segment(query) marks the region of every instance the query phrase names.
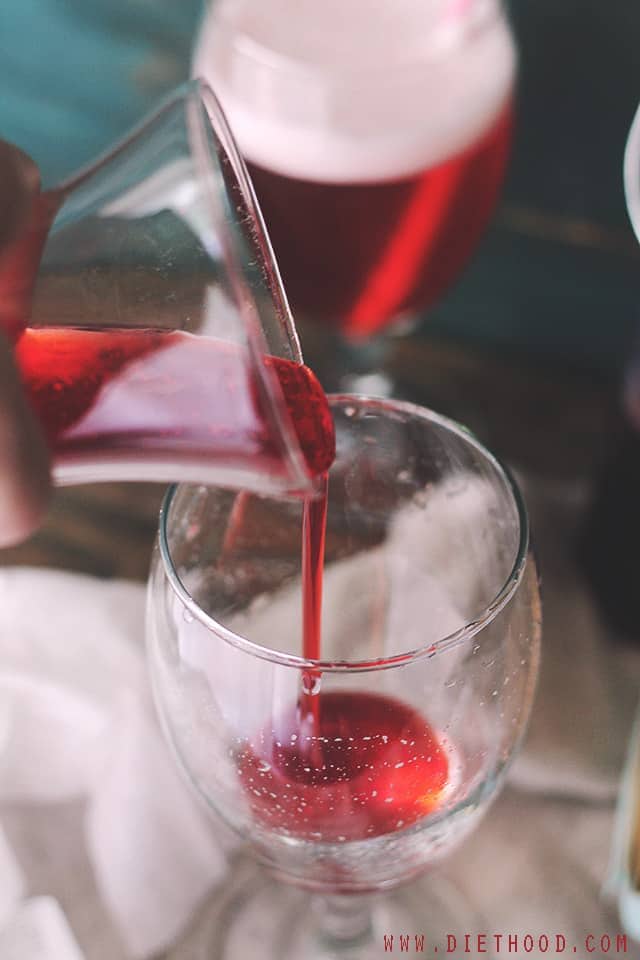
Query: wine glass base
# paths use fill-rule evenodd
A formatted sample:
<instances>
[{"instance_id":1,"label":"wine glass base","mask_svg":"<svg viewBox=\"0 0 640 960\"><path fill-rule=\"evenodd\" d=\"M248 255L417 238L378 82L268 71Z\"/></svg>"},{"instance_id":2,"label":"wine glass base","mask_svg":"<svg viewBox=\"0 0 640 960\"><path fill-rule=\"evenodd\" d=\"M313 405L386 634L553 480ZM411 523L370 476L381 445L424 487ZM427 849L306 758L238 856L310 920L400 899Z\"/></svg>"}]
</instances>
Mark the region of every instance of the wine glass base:
<instances>
[{"instance_id":1,"label":"wine glass base","mask_svg":"<svg viewBox=\"0 0 640 960\"><path fill-rule=\"evenodd\" d=\"M440 870L392 891L371 895L371 924L355 939L337 941L321 932L315 894L278 882L251 859L243 856L238 859L214 896L199 913L188 936L166 956L166 960L375 960L398 953L436 957L463 948L465 935L486 929L486 924L460 892Z\"/></svg>"}]
</instances>

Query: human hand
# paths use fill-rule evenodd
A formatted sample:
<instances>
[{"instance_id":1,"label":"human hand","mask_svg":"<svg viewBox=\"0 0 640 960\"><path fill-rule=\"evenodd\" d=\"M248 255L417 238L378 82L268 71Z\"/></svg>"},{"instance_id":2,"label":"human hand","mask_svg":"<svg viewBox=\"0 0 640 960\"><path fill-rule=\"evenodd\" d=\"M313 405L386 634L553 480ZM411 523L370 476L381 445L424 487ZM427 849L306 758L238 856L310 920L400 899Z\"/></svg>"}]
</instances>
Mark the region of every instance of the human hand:
<instances>
[{"instance_id":1,"label":"human hand","mask_svg":"<svg viewBox=\"0 0 640 960\"><path fill-rule=\"evenodd\" d=\"M50 486L49 455L44 437L23 390L13 358L10 342L28 318L29 302L43 242L42 232L37 225L38 202L40 195L40 180L37 167L27 155L8 143L0 141L0 547L15 543L29 535L40 521L47 504Z\"/></svg>"}]
</instances>

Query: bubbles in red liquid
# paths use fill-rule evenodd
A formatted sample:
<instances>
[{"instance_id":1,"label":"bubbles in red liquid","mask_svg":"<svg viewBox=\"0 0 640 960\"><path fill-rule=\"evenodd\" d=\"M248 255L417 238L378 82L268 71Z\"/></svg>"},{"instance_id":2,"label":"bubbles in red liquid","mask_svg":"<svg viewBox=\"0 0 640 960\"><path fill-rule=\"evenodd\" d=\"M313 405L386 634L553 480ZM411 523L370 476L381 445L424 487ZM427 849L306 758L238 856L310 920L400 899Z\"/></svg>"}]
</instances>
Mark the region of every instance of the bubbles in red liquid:
<instances>
[{"instance_id":1,"label":"bubbles in red liquid","mask_svg":"<svg viewBox=\"0 0 640 960\"><path fill-rule=\"evenodd\" d=\"M362 840L401 830L440 808L449 779L449 763L444 746L423 716L398 700L378 694L359 692L321 692L317 698L318 709L315 717L297 707L278 721L275 730L262 730L251 743L246 743L237 756L238 772L253 814L263 825L300 838L326 842Z\"/></svg>"}]
</instances>

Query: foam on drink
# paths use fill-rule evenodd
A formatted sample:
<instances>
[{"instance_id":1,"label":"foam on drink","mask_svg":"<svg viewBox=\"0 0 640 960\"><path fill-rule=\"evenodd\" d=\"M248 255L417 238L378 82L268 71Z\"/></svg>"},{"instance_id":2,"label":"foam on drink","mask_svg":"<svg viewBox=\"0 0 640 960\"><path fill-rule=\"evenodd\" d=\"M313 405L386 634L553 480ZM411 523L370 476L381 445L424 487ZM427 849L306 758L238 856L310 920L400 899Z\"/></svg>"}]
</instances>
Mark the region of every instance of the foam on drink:
<instances>
[{"instance_id":1,"label":"foam on drink","mask_svg":"<svg viewBox=\"0 0 640 960\"><path fill-rule=\"evenodd\" d=\"M513 84L515 61L513 42L497 0L365 0L297 0L293 13L289 0L218 0L205 20L195 52L193 71L211 84L223 104L244 156L255 165L298 179L328 183L377 182L415 175L466 149L489 129L508 101Z\"/></svg>"}]
</instances>

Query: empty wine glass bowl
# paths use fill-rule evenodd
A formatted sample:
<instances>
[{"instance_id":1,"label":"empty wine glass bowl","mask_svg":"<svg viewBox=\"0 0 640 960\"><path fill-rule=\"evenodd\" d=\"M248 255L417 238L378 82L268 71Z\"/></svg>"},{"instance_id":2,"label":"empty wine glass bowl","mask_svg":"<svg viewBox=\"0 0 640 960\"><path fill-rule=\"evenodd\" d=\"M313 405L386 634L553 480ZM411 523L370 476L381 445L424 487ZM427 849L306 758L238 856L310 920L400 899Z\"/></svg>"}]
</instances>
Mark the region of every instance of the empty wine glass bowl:
<instances>
[{"instance_id":1,"label":"empty wine glass bowl","mask_svg":"<svg viewBox=\"0 0 640 960\"><path fill-rule=\"evenodd\" d=\"M273 899L270 917L282 906L282 923L268 934L279 946L263 942L264 956L335 956L347 943L367 954L375 926L365 893L394 888L444 856L474 828L496 794L523 735L533 699L539 657L540 611L536 568L529 549L526 513L519 491L505 469L465 429L427 410L399 402L341 396L331 398L337 438L337 458L330 473L321 661L306 661L301 655L301 502L192 486L172 487L163 508L148 590L148 648L155 693L165 730L184 771L199 794L249 845L254 855L280 878L320 893L321 910L303 911L297 889L288 894L270 882L264 895ZM228 917L219 956L232 956Z\"/></svg>"}]
</instances>

